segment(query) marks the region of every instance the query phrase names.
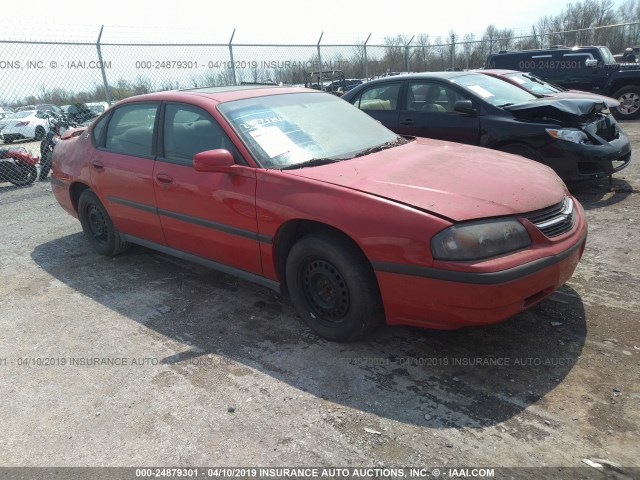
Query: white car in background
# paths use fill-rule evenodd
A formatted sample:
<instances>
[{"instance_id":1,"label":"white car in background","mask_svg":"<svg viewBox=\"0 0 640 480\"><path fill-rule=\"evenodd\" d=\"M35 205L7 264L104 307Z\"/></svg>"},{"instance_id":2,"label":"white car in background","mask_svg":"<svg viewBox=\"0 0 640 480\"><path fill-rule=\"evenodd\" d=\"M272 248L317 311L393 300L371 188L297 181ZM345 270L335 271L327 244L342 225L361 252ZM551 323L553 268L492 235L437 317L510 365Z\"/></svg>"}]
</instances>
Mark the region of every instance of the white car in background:
<instances>
[{"instance_id":1,"label":"white car in background","mask_svg":"<svg viewBox=\"0 0 640 480\"><path fill-rule=\"evenodd\" d=\"M49 127L49 119L50 115L45 112L38 110L30 110L17 112L4 118L0 123L0 133L3 137L6 145L16 140L34 138L37 140L44 138Z\"/></svg>"},{"instance_id":2,"label":"white car in background","mask_svg":"<svg viewBox=\"0 0 640 480\"><path fill-rule=\"evenodd\" d=\"M90 102L86 103L86 105L91 111L98 114L102 114L105 110L109 108L109 103L107 102Z\"/></svg>"},{"instance_id":3,"label":"white car in background","mask_svg":"<svg viewBox=\"0 0 640 480\"><path fill-rule=\"evenodd\" d=\"M1 120L14 113L14 110L8 107L4 107L0 106L0 120Z\"/></svg>"}]
</instances>

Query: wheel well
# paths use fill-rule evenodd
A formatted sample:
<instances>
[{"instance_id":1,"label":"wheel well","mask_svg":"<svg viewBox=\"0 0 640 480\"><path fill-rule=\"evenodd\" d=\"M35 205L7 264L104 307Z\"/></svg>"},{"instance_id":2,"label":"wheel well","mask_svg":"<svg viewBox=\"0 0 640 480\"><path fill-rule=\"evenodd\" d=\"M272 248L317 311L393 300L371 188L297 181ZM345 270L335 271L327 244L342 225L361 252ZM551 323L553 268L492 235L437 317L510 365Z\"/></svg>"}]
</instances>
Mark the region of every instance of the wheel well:
<instances>
[{"instance_id":1,"label":"wheel well","mask_svg":"<svg viewBox=\"0 0 640 480\"><path fill-rule=\"evenodd\" d=\"M75 211L78 212L78 203L81 193L90 188L87 184L76 182L70 186L70 197Z\"/></svg>"},{"instance_id":2,"label":"wheel well","mask_svg":"<svg viewBox=\"0 0 640 480\"><path fill-rule=\"evenodd\" d=\"M640 89L640 81L636 80L632 81L619 81L612 83L609 92L610 95L614 95L617 91L623 88L630 86L639 87Z\"/></svg>"},{"instance_id":3,"label":"wheel well","mask_svg":"<svg viewBox=\"0 0 640 480\"><path fill-rule=\"evenodd\" d=\"M317 232L326 232L343 238L355 246L362 254L366 259L366 256L358 244L348 235L339 229L323 223L310 220L297 219L288 221L279 228L274 238L273 246L274 260L277 274L280 280L282 294L287 292L286 277L286 264L289 253L294 244L301 238L309 234Z\"/></svg>"}]
</instances>

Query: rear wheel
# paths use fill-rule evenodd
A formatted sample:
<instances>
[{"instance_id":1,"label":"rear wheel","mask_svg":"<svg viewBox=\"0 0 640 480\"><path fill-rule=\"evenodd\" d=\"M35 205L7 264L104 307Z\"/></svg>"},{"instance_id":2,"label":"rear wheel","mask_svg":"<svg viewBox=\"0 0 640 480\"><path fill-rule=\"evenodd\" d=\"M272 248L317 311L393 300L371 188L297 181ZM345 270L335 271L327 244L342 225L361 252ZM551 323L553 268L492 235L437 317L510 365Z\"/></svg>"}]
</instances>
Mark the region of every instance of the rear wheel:
<instances>
[{"instance_id":1,"label":"rear wheel","mask_svg":"<svg viewBox=\"0 0 640 480\"><path fill-rule=\"evenodd\" d=\"M616 118L622 120L628 120L635 119L640 117L640 86L636 85L631 85L620 89L612 96L620 102L620 106L614 109L613 113Z\"/></svg>"},{"instance_id":2,"label":"rear wheel","mask_svg":"<svg viewBox=\"0 0 640 480\"><path fill-rule=\"evenodd\" d=\"M128 247L128 243L121 240L119 232L109 216L105 208L95 194L90 190L85 190L81 195L78 202L78 214L81 224L86 235L95 250L99 253L106 256L114 256L122 252Z\"/></svg>"},{"instance_id":3,"label":"rear wheel","mask_svg":"<svg viewBox=\"0 0 640 480\"><path fill-rule=\"evenodd\" d=\"M286 272L286 279L291 298L298 311L308 325L319 335L329 340L344 341L352 341L364 337L384 321L384 313L376 278L369 262L359 249L346 239L330 233L314 233L302 238L292 248L287 259Z\"/></svg>"},{"instance_id":4,"label":"rear wheel","mask_svg":"<svg viewBox=\"0 0 640 480\"><path fill-rule=\"evenodd\" d=\"M16 164L14 169L8 174L7 179L13 184L17 186L24 186L28 185L32 183L37 179L38 173L37 169L34 165L30 165Z\"/></svg>"}]
</instances>

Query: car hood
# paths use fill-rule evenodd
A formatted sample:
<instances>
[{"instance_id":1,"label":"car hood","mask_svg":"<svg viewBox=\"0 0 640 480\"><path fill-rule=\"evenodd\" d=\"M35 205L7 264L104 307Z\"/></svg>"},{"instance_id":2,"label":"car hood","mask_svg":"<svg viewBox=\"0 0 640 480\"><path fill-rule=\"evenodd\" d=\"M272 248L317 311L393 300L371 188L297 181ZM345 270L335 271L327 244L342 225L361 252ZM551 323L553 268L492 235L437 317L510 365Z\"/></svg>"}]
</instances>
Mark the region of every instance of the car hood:
<instances>
[{"instance_id":1,"label":"car hood","mask_svg":"<svg viewBox=\"0 0 640 480\"><path fill-rule=\"evenodd\" d=\"M595 100L606 104L608 108L615 108L619 106L620 102L613 98L605 96L577 90L570 90L552 94L544 94L548 97L559 98L566 98L573 99L578 98Z\"/></svg>"},{"instance_id":2,"label":"car hood","mask_svg":"<svg viewBox=\"0 0 640 480\"><path fill-rule=\"evenodd\" d=\"M606 109L605 103L597 100L585 98L541 98L522 103L502 107L506 110L510 112L518 119L532 121L553 121L572 125L588 123L595 120L596 114Z\"/></svg>"},{"instance_id":3,"label":"car hood","mask_svg":"<svg viewBox=\"0 0 640 480\"><path fill-rule=\"evenodd\" d=\"M457 221L524 213L547 207L560 201L565 193L564 184L553 170L539 163L517 156L483 148L421 138L408 144L361 157L328 165L290 170L286 173L348 188L385 198Z\"/></svg>"}]
</instances>

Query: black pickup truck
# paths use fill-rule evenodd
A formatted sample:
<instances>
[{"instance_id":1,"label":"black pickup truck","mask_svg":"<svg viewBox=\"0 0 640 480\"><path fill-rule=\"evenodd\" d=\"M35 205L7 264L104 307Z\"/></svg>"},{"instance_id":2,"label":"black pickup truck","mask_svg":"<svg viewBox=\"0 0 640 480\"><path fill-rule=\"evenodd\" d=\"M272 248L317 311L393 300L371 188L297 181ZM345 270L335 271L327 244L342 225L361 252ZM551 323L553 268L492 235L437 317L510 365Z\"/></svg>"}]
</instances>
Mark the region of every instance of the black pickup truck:
<instances>
[{"instance_id":1,"label":"black pickup truck","mask_svg":"<svg viewBox=\"0 0 640 480\"><path fill-rule=\"evenodd\" d=\"M543 79L566 88L595 93L616 98L621 104L612 113L620 120L640 118L640 65L636 63L623 64L617 63L609 49L603 46L568 47L559 46L546 49L515 51L501 51L488 57L484 68L497 69L509 69L530 72Z\"/></svg>"}]
</instances>

